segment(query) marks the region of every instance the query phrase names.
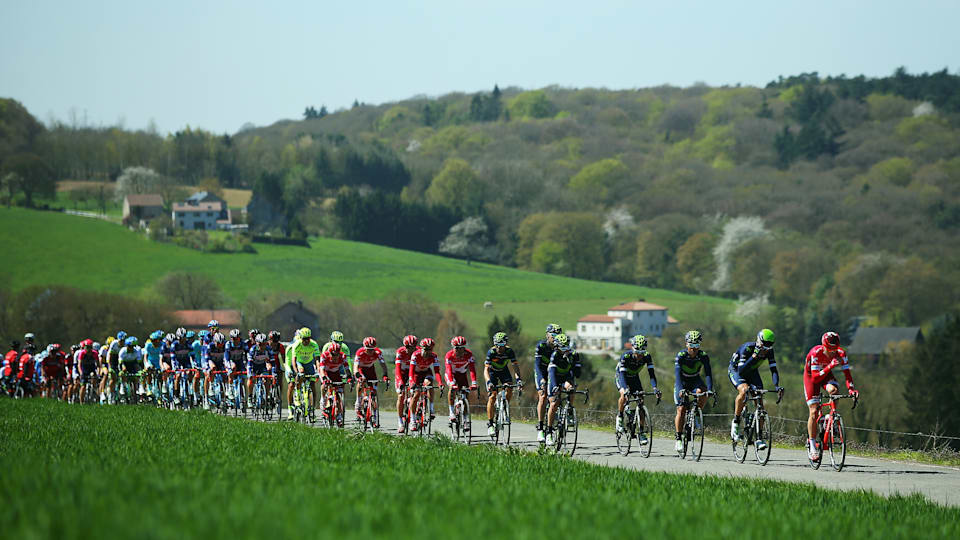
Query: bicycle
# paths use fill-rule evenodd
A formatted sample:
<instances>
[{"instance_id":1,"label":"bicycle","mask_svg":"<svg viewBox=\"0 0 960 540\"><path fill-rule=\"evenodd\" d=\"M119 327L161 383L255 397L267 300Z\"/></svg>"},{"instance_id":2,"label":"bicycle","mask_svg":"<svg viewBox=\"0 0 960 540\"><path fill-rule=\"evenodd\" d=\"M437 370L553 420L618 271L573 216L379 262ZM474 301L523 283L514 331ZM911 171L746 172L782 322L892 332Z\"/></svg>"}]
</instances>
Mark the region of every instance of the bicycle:
<instances>
[{"instance_id":1,"label":"bicycle","mask_svg":"<svg viewBox=\"0 0 960 540\"><path fill-rule=\"evenodd\" d=\"M209 372L211 381L210 386L212 393L210 396L210 405L211 403L219 414L226 416L228 413L228 403L226 391L226 385L225 376L229 373L224 370L212 370Z\"/></svg>"},{"instance_id":2,"label":"bicycle","mask_svg":"<svg viewBox=\"0 0 960 540\"><path fill-rule=\"evenodd\" d=\"M81 404L95 404L99 402L99 387L100 377L95 373L89 375L86 381L81 385L82 389L83 397Z\"/></svg>"},{"instance_id":3,"label":"bicycle","mask_svg":"<svg viewBox=\"0 0 960 540\"><path fill-rule=\"evenodd\" d=\"M281 383L279 374L274 374L274 383L271 388L270 397L270 408L276 408L277 420L282 422L283 418L282 416L283 406L281 394Z\"/></svg>"},{"instance_id":4,"label":"bicycle","mask_svg":"<svg viewBox=\"0 0 960 540\"><path fill-rule=\"evenodd\" d=\"M761 466L766 465L770 456L772 445L772 431L769 416L762 403L762 395L772 391L764 389L758 389L751 387L748 391L742 415L744 425L743 435L732 441L734 455L738 462L743 463L746 458L748 446L753 445L755 450L756 459ZM755 443L758 439L765 441L766 445L763 450L759 449ZM752 400L755 404L755 412L749 412L749 405ZM782 399L782 391L778 394L777 405Z\"/></svg>"},{"instance_id":5,"label":"bicycle","mask_svg":"<svg viewBox=\"0 0 960 540\"><path fill-rule=\"evenodd\" d=\"M820 467L824 453L829 449L832 467L839 473L845 465L846 448L845 433L842 417L836 410L836 401L842 399L853 399L853 405L851 410L855 409L859 400L858 396L851 394L838 395L834 394L826 397L818 396L820 403L817 420L817 436L815 440L820 444L820 451L818 455L818 459L814 460L808 455L808 460L812 468L816 470ZM823 407L828 404L831 410L825 415L821 414Z\"/></svg>"},{"instance_id":6,"label":"bicycle","mask_svg":"<svg viewBox=\"0 0 960 540\"><path fill-rule=\"evenodd\" d=\"M576 394L585 395L584 406L589 402L589 390L581 391L575 389L567 390L562 388L557 390L558 394L557 399L563 402L557 414L557 429L554 444L556 452L562 452L568 456L572 456L576 449L578 437L579 425L576 410L573 406L571 397Z\"/></svg>"},{"instance_id":7,"label":"bicycle","mask_svg":"<svg viewBox=\"0 0 960 540\"><path fill-rule=\"evenodd\" d=\"M297 373L295 377L294 396L294 402L291 406L295 421L304 423L308 422L312 424L316 422L315 411L315 403L314 384L320 376L316 374L308 375L301 373Z\"/></svg>"},{"instance_id":8,"label":"bicycle","mask_svg":"<svg viewBox=\"0 0 960 540\"><path fill-rule=\"evenodd\" d=\"M497 392L494 414L494 435L491 437L495 445L498 444L503 433L504 446L509 445L511 434L510 406L506 396L508 387L518 389L518 399L522 394L522 386L518 384L514 383L512 384L499 384L493 386L493 390Z\"/></svg>"},{"instance_id":9,"label":"bicycle","mask_svg":"<svg viewBox=\"0 0 960 540\"><path fill-rule=\"evenodd\" d=\"M698 399L689 400L690 397L698 397L704 393L699 392L691 393L685 390L681 390L679 395L686 412L681 432L682 450L677 452L681 459L685 459L689 450L695 461L701 461L705 431L703 421L703 414ZM714 397L714 408L717 402L716 392L708 391L705 395Z\"/></svg>"},{"instance_id":10,"label":"bicycle","mask_svg":"<svg viewBox=\"0 0 960 540\"><path fill-rule=\"evenodd\" d=\"M177 395L179 402L178 406L182 410L188 410L196 406L197 401L197 396L194 387L194 382L201 371L195 369L189 368L187 369L180 369L176 371L180 376L180 382ZM177 401L171 399L171 409Z\"/></svg>"},{"instance_id":11,"label":"bicycle","mask_svg":"<svg viewBox=\"0 0 960 540\"><path fill-rule=\"evenodd\" d=\"M147 395L143 401L153 400L155 406L159 408L164 406L163 399L163 395L161 383L159 380L161 372L156 369L156 368L150 367L143 371L144 378L150 380L146 386Z\"/></svg>"},{"instance_id":12,"label":"bicycle","mask_svg":"<svg viewBox=\"0 0 960 540\"><path fill-rule=\"evenodd\" d=\"M253 415L254 419L258 418L267 421L271 420L273 411L272 405L270 402L270 394L267 390L267 382L274 382L274 375L255 375L250 378L254 381L252 393L253 401Z\"/></svg>"},{"instance_id":13,"label":"bicycle","mask_svg":"<svg viewBox=\"0 0 960 540\"><path fill-rule=\"evenodd\" d=\"M139 400L137 393L139 384L142 377L142 372L135 372L124 371L120 373L120 389L117 391L123 395L122 400L125 404L137 404Z\"/></svg>"},{"instance_id":14,"label":"bicycle","mask_svg":"<svg viewBox=\"0 0 960 540\"><path fill-rule=\"evenodd\" d=\"M342 396L342 392L337 390L338 386L341 388L349 383L345 381L329 381L324 384L324 402L323 415L327 422L328 427L344 428L344 408Z\"/></svg>"},{"instance_id":15,"label":"bicycle","mask_svg":"<svg viewBox=\"0 0 960 540\"><path fill-rule=\"evenodd\" d=\"M468 445L472 442L472 419L470 411L469 396L471 391L469 387L465 388L458 386L450 386L450 392L456 392L453 405L454 415L453 420L450 424L451 435L454 440L459 442L462 436ZM477 391L479 398L479 389Z\"/></svg>"},{"instance_id":16,"label":"bicycle","mask_svg":"<svg viewBox=\"0 0 960 540\"><path fill-rule=\"evenodd\" d=\"M357 412L360 427L361 431L367 431L368 427L372 430L380 429L380 423L378 397L375 391L378 380L370 381L358 382L357 389L359 396L360 407ZM389 389L389 381L385 381L385 389Z\"/></svg>"},{"instance_id":17,"label":"bicycle","mask_svg":"<svg viewBox=\"0 0 960 540\"><path fill-rule=\"evenodd\" d=\"M232 385L233 396L231 400L231 405L235 417L246 416L247 403L246 394L246 386L245 382L246 376L246 372L233 372L234 377Z\"/></svg>"},{"instance_id":18,"label":"bicycle","mask_svg":"<svg viewBox=\"0 0 960 540\"><path fill-rule=\"evenodd\" d=\"M644 396L656 396L658 406L663 395L659 392L632 392L627 395L627 400L622 414L623 422L620 430L615 433L618 450L624 456L628 456L634 438L638 439L638 444L642 444L646 447L641 451L641 455L647 459L651 454L653 437L653 423L647 408L644 403ZM639 443L639 434L646 434L646 443Z\"/></svg>"},{"instance_id":19,"label":"bicycle","mask_svg":"<svg viewBox=\"0 0 960 540\"><path fill-rule=\"evenodd\" d=\"M429 390L434 389L433 385L428 387L421 385L417 385L410 389L412 395L417 396L412 408L408 413L406 434L411 435L415 430L420 438L432 434L432 424L430 408ZM441 390L440 397L443 398L443 390Z\"/></svg>"}]
</instances>

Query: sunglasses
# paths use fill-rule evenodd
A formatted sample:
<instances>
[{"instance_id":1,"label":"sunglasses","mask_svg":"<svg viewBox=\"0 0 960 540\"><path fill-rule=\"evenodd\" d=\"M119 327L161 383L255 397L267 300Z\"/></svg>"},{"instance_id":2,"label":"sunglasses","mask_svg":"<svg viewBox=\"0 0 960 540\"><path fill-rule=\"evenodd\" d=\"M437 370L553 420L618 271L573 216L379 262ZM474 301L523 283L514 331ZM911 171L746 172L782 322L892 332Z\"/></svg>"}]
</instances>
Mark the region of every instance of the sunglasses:
<instances>
[{"instance_id":1,"label":"sunglasses","mask_svg":"<svg viewBox=\"0 0 960 540\"><path fill-rule=\"evenodd\" d=\"M698 343L691 343L689 342L685 345L689 348L695 349L699 349L701 345Z\"/></svg>"}]
</instances>

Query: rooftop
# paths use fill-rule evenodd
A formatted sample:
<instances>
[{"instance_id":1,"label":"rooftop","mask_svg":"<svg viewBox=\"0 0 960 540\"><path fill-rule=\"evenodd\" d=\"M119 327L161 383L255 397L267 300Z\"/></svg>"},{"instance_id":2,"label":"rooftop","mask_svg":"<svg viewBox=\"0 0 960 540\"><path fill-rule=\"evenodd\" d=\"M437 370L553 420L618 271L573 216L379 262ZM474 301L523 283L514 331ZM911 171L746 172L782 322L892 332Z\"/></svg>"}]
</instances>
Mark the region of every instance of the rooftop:
<instances>
[{"instance_id":1,"label":"rooftop","mask_svg":"<svg viewBox=\"0 0 960 540\"><path fill-rule=\"evenodd\" d=\"M578 322L605 322L607 323L614 322L615 317L610 316L606 315L594 314L589 314L579 319Z\"/></svg>"},{"instance_id":2,"label":"rooftop","mask_svg":"<svg viewBox=\"0 0 960 540\"><path fill-rule=\"evenodd\" d=\"M235 310L180 310L173 313L174 317L178 320L180 324L186 327L206 327L210 320L217 320L220 324L222 328L229 327L239 327L242 321L241 311Z\"/></svg>"},{"instance_id":3,"label":"rooftop","mask_svg":"<svg viewBox=\"0 0 960 540\"><path fill-rule=\"evenodd\" d=\"M635 302L631 302L625 303L609 308L609 311L652 311L667 310L667 307L643 301L637 301Z\"/></svg>"},{"instance_id":4,"label":"rooftop","mask_svg":"<svg viewBox=\"0 0 960 540\"><path fill-rule=\"evenodd\" d=\"M130 206L163 206L163 197L158 194L132 194L124 197Z\"/></svg>"},{"instance_id":5,"label":"rooftop","mask_svg":"<svg viewBox=\"0 0 960 540\"><path fill-rule=\"evenodd\" d=\"M174 203L173 206L173 212L192 212L205 211L220 212L222 209L222 204L219 202L205 202L196 204Z\"/></svg>"}]
</instances>

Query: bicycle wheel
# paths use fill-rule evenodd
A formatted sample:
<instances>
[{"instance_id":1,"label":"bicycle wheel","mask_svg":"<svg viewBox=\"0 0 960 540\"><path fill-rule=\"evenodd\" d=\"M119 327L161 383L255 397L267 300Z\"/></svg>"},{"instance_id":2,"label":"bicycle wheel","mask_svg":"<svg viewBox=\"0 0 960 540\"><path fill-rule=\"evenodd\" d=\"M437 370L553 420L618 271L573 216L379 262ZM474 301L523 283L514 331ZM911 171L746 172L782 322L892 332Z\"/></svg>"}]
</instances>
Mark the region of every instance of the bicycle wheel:
<instances>
[{"instance_id":1,"label":"bicycle wheel","mask_svg":"<svg viewBox=\"0 0 960 540\"><path fill-rule=\"evenodd\" d=\"M504 400L503 407L501 410L502 416L501 438L504 440L504 446L510 445L511 433L511 429L510 408L509 401Z\"/></svg>"},{"instance_id":2,"label":"bicycle wheel","mask_svg":"<svg viewBox=\"0 0 960 540\"><path fill-rule=\"evenodd\" d=\"M426 436L428 430L429 414L429 405L426 399L421 398L422 402L418 408L418 424L419 422L418 436L422 438Z\"/></svg>"},{"instance_id":3,"label":"bicycle wheel","mask_svg":"<svg viewBox=\"0 0 960 540\"><path fill-rule=\"evenodd\" d=\"M830 450L831 464L836 471L840 472L844 466L846 453L845 435L843 422L842 418L839 414L835 414L835 416L830 436Z\"/></svg>"},{"instance_id":4,"label":"bicycle wheel","mask_svg":"<svg viewBox=\"0 0 960 540\"><path fill-rule=\"evenodd\" d=\"M564 439L565 447L565 453L570 456L572 456L577 448L578 436L578 421L576 409L568 405L569 409L567 416L566 431Z\"/></svg>"},{"instance_id":5,"label":"bicycle wheel","mask_svg":"<svg viewBox=\"0 0 960 540\"><path fill-rule=\"evenodd\" d=\"M682 449L678 453L681 459L685 459L689 448L691 446L692 430L691 431L693 420L692 415L692 411L688 409L684 417L683 430L681 435L682 445Z\"/></svg>"},{"instance_id":6,"label":"bicycle wheel","mask_svg":"<svg viewBox=\"0 0 960 540\"><path fill-rule=\"evenodd\" d=\"M643 428L635 428L638 434L645 434L647 438L647 442L645 445L641 445L641 455L645 458L649 458L652 452L653 434L653 423L647 408L645 406L635 409L635 424L637 427L642 420Z\"/></svg>"},{"instance_id":7,"label":"bicycle wheel","mask_svg":"<svg viewBox=\"0 0 960 540\"><path fill-rule=\"evenodd\" d=\"M634 416L627 406L624 411L621 423L621 430L615 430L616 443L619 451L623 456L627 456L629 453L635 428L632 424Z\"/></svg>"},{"instance_id":8,"label":"bicycle wheel","mask_svg":"<svg viewBox=\"0 0 960 540\"><path fill-rule=\"evenodd\" d=\"M735 458L739 463L744 463L745 460L748 453L748 449L752 426L753 425L747 425L746 429L743 430L743 435L737 438L732 440L732 445ZM749 414L745 408L742 415L742 418L746 418Z\"/></svg>"},{"instance_id":9,"label":"bicycle wheel","mask_svg":"<svg viewBox=\"0 0 960 540\"><path fill-rule=\"evenodd\" d=\"M825 451L824 444L824 419L822 416L818 421L817 426L818 432L815 441L819 443L821 451L818 459L815 460L809 457L809 447L807 450L809 464L814 470L819 469L822 462L823 451Z\"/></svg>"},{"instance_id":10,"label":"bicycle wheel","mask_svg":"<svg viewBox=\"0 0 960 540\"><path fill-rule=\"evenodd\" d=\"M453 419L450 423L451 436L454 441L459 442L463 433L464 436L466 432L462 432L463 420L462 408L457 404L455 402L454 409L454 415Z\"/></svg>"},{"instance_id":11,"label":"bicycle wheel","mask_svg":"<svg viewBox=\"0 0 960 540\"><path fill-rule=\"evenodd\" d=\"M693 456L698 463L701 459L705 433L703 422L702 410L698 407L697 407L692 416L693 422L691 426L692 432L692 458Z\"/></svg>"},{"instance_id":12,"label":"bicycle wheel","mask_svg":"<svg viewBox=\"0 0 960 540\"><path fill-rule=\"evenodd\" d=\"M772 430L770 426L770 421L769 416L764 409L754 414L754 433L757 434L756 439L763 440L766 444L765 448L761 451L757 446L755 441L754 445L756 457L760 465L766 465L770 457L772 446Z\"/></svg>"},{"instance_id":13,"label":"bicycle wheel","mask_svg":"<svg viewBox=\"0 0 960 540\"><path fill-rule=\"evenodd\" d=\"M563 449L566 433L566 408L561 408L557 415L557 424L554 444L555 448L555 451L559 453Z\"/></svg>"}]
</instances>

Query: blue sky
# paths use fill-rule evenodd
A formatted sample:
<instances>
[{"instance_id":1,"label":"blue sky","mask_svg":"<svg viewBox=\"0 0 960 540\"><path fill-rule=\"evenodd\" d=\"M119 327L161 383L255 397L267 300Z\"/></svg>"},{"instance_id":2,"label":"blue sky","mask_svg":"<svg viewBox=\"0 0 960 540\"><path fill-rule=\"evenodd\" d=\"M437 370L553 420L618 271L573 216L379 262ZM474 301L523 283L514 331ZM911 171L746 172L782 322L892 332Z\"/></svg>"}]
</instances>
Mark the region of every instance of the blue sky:
<instances>
[{"instance_id":1,"label":"blue sky","mask_svg":"<svg viewBox=\"0 0 960 540\"><path fill-rule=\"evenodd\" d=\"M94 125L122 124L137 130L153 122L163 134L188 125L231 134L247 121L262 126L284 118L299 118L305 106L349 107L355 98L367 103L384 103L414 96L489 90L495 84L531 89L555 84L567 87L635 88L667 84L686 86L694 83L762 85L778 76L801 73L886 75L902 64L911 72L960 69L960 1L697 1L441 1L204 1L85 1L3 0L0 4L0 96L16 98L41 120L80 118Z\"/></svg>"}]
</instances>

